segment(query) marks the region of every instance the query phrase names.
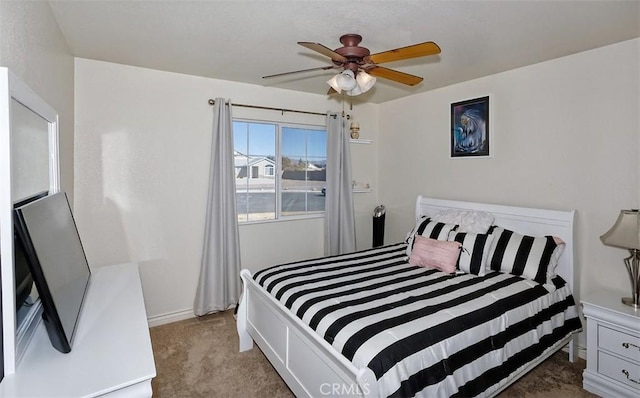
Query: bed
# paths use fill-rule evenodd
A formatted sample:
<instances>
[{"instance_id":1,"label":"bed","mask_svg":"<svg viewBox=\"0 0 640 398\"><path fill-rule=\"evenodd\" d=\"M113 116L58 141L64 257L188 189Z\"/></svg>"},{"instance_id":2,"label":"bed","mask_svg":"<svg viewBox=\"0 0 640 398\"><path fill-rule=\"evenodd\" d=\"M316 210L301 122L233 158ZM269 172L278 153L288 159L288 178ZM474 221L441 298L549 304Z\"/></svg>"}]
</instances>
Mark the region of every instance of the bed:
<instances>
[{"instance_id":1,"label":"bed","mask_svg":"<svg viewBox=\"0 0 640 398\"><path fill-rule=\"evenodd\" d=\"M243 292L237 315L240 351L249 350L256 343L296 396L358 396L363 397L398 396L494 396L559 349L567 347L572 362L575 354L574 337L582 328L573 297L573 211L558 211L436 199L419 196L416 202L416 230L422 221L447 211L473 211L491 215L493 224L516 235L557 237L564 242L553 274L548 272L537 282L520 273L488 268L478 275L460 272L449 274L432 268L415 266L407 262L412 243L404 242L342 255L279 265L252 274L247 270L242 270Z\"/></svg>"}]
</instances>

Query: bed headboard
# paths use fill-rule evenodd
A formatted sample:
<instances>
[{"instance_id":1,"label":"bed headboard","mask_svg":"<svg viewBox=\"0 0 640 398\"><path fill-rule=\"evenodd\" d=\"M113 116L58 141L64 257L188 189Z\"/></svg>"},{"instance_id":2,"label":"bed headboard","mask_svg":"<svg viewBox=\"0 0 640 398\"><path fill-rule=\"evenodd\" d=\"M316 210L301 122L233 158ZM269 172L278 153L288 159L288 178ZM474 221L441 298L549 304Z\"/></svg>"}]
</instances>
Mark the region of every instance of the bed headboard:
<instances>
[{"instance_id":1,"label":"bed headboard","mask_svg":"<svg viewBox=\"0 0 640 398\"><path fill-rule=\"evenodd\" d=\"M574 260L573 229L575 210L566 211L539 209L459 201L429 198L419 195L416 202L416 220L424 215L432 216L443 210L451 209L485 211L491 213L495 219L494 224L507 228L519 233L537 236L550 235L559 237L567 244L560 258L555 272L569 283L572 292L574 292Z\"/></svg>"}]
</instances>

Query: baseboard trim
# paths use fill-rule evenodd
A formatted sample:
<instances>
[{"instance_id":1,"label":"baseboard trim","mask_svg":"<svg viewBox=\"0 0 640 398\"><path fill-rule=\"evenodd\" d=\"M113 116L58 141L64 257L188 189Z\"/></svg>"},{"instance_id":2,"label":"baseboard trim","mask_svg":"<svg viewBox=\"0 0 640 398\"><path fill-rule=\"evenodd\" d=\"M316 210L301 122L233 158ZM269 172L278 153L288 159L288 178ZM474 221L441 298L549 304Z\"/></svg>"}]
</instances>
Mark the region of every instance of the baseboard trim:
<instances>
[{"instance_id":1,"label":"baseboard trim","mask_svg":"<svg viewBox=\"0 0 640 398\"><path fill-rule=\"evenodd\" d=\"M578 356L586 361L587 357L586 352L587 352L586 348L582 347L578 347Z\"/></svg>"},{"instance_id":2,"label":"baseboard trim","mask_svg":"<svg viewBox=\"0 0 640 398\"><path fill-rule=\"evenodd\" d=\"M153 327L171 323L192 318L196 317L192 309L186 309L182 310L163 314L147 318L148 323L149 327Z\"/></svg>"},{"instance_id":3,"label":"baseboard trim","mask_svg":"<svg viewBox=\"0 0 640 398\"><path fill-rule=\"evenodd\" d=\"M579 346L578 345L577 352L577 356L582 359L586 360L586 348ZM569 352L568 346L566 346L561 350L567 353Z\"/></svg>"}]
</instances>

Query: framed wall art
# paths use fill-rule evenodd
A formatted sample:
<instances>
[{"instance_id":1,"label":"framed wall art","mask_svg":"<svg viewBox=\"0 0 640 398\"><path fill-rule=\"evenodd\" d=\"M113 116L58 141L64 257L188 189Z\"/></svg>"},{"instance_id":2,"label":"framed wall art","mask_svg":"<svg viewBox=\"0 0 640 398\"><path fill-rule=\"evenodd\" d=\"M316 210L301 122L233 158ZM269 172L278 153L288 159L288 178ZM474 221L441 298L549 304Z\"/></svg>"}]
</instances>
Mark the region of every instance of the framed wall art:
<instances>
[{"instance_id":1,"label":"framed wall art","mask_svg":"<svg viewBox=\"0 0 640 398\"><path fill-rule=\"evenodd\" d=\"M490 140L491 136L490 123L490 96L483 97L456 102L451 104L450 156L453 158L474 157L490 157Z\"/></svg>"}]
</instances>

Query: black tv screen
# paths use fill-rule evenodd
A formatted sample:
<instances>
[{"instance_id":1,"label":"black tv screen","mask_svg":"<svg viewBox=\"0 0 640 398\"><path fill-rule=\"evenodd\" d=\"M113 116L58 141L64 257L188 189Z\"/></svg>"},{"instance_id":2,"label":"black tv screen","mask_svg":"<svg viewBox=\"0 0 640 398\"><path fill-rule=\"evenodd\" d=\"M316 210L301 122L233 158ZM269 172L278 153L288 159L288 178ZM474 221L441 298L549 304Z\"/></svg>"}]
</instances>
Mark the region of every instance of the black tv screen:
<instances>
[{"instance_id":1,"label":"black tv screen","mask_svg":"<svg viewBox=\"0 0 640 398\"><path fill-rule=\"evenodd\" d=\"M20 311L23 306L28 307L31 303L27 303L28 300L32 291L33 281L27 261L23 244L19 236L14 231L14 272L16 296L16 313L20 315ZM20 201L14 205L14 208L18 208L47 195L47 190Z\"/></svg>"},{"instance_id":2,"label":"black tv screen","mask_svg":"<svg viewBox=\"0 0 640 398\"><path fill-rule=\"evenodd\" d=\"M22 242L28 265L41 300L43 309L43 319L52 345L59 351L65 353L70 352L84 298L89 284L91 274L71 210L65 192L49 195L14 209L14 224L16 233Z\"/></svg>"},{"instance_id":3,"label":"black tv screen","mask_svg":"<svg viewBox=\"0 0 640 398\"><path fill-rule=\"evenodd\" d=\"M14 261L15 263L14 270L16 297L16 313L24 306L28 306L27 301L32 290L33 282L26 257L23 245L20 238L16 235L14 239Z\"/></svg>"}]
</instances>

